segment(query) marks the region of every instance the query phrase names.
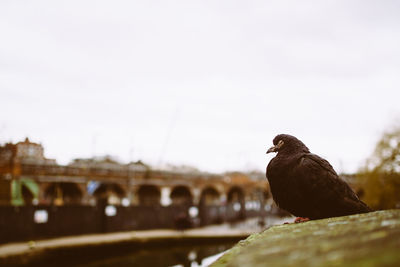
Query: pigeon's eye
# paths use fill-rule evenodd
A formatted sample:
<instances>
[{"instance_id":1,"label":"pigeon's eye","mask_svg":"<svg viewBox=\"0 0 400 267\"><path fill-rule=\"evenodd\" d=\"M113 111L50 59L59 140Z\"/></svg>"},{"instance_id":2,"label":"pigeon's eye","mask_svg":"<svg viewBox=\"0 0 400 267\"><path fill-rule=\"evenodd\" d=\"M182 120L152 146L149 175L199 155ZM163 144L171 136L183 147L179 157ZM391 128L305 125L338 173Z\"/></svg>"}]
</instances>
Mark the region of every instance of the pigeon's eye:
<instances>
[{"instance_id":1,"label":"pigeon's eye","mask_svg":"<svg viewBox=\"0 0 400 267\"><path fill-rule=\"evenodd\" d=\"M279 140L278 144L276 145L277 149L281 148L284 144L284 141L283 140Z\"/></svg>"}]
</instances>

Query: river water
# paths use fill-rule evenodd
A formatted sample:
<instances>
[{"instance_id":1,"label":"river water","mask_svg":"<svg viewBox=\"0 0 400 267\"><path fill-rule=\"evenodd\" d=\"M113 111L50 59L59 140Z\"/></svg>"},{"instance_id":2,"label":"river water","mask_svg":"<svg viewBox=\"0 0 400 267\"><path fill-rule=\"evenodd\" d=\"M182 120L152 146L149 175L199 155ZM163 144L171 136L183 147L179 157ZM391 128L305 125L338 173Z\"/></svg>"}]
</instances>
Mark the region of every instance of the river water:
<instances>
[{"instance_id":1,"label":"river water","mask_svg":"<svg viewBox=\"0 0 400 267\"><path fill-rule=\"evenodd\" d=\"M137 250L131 253L113 258L102 259L79 265L81 267L101 267L116 266L121 267L128 266L141 267L176 266L191 266L189 267L207 266L217 258L222 253L232 247L236 243L232 242L224 242L226 243L194 245L178 246Z\"/></svg>"},{"instance_id":2,"label":"river water","mask_svg":"<svg viewBox=\"0 0 400 267\"><path fill-rule=\"evenodd\" d=\"M82 267L107 267L111 266L126 267L124 266L144 267L185 266L196 267L200 266L203 267L207 266L213 262L225 252L236 244L236 242L227 241L223 242L209 244L187 245L178 245L149 248L136 250L126 254L113 257L108 257L105 259L94 260L77 266ZM269 218L265 218L265 225L261 227L258 223L259 219L254 218L233 225L230 224L216 225L207 228L216 232L224 228L246 229L250 229L254 232L259 232L268 227L276 224L280 224L291 219L289 218L267 217Z\"/></svg>"}]
</instances>

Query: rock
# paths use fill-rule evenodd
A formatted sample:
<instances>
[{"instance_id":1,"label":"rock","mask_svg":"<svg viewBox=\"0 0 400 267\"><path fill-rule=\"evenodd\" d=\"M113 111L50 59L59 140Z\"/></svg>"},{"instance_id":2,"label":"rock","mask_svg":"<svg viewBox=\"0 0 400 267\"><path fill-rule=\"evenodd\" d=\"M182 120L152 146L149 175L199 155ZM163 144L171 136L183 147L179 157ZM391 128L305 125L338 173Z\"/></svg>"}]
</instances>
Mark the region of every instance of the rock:
<instances>
[{"instance_id":1,"label":"rock","mask_svg":"<svg viewBox=\"0 0 400 267\"><path fill-rule=\"evenodd\" d=\"M386 210L362 214L311 221L303 223L274 226L261 233L251 235L245 240L241 241L210 266L216 267L225 266L331 266L400 266L400 210Z\"/></svg>"}]
</instances>

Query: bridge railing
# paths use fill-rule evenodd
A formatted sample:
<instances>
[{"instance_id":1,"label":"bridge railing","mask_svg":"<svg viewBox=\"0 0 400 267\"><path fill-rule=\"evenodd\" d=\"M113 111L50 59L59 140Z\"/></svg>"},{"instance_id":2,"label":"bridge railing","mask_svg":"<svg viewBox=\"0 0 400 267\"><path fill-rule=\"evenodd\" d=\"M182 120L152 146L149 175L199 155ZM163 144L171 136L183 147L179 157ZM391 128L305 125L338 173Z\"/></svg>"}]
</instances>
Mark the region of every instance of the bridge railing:
<instances>
[{"instance_id":1,"label":"bridge railing","mask_svg":"<svg viewBox=\"0 0 400 267\"><path fill-rule=\"evenodd\" d=\"M92 166L86 167L74 166L52 165L30 164L24 163L20 165L21 175L64 176L75 176L98 177L106 177L129 178L158 179L168 180L187 179L193 180L204 179L209 179L222 178L218 175L206 174L175 173L172 172L146 169L140 169L140 170L132 168L127 165L123 165L114 167L108 167Z\"/></svg>"},{"instance_id":2,"label":"bridge railing","mask_svg":"<svg viewBox=\"0 0 400 267\"><path fill-rule=\"evenodd\" d=\"M130 170L126 167L121 166L121 168L110 168L88 167L76 167L72 166L50 165L21 164L21 175L36 175L59 176L74 176L107 177L130 177L134 175L137 171Z\"/></svg>"}]
</instances>

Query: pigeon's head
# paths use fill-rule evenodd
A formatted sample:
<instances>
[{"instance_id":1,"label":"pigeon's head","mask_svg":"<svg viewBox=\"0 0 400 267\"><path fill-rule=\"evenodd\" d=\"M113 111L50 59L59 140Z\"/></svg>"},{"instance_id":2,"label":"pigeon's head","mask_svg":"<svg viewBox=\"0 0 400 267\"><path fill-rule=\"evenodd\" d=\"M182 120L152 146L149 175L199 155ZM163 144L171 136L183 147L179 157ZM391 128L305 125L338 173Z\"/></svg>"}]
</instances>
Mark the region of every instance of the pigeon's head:
<instances>
[{"instance_id":1,"label":"pigeon's head","mask_svg":"<svg viewBox=\"0 0 400 267\"><path fill-rule=\"evenodd\" d=\"M268 149L267 153L276 152L289 153L304 152L308 153L310 151L309 150L302 141L293 136L285 134L278 134L273 140L273 144L275 145Z\"/></svg>"}]
</instances>

